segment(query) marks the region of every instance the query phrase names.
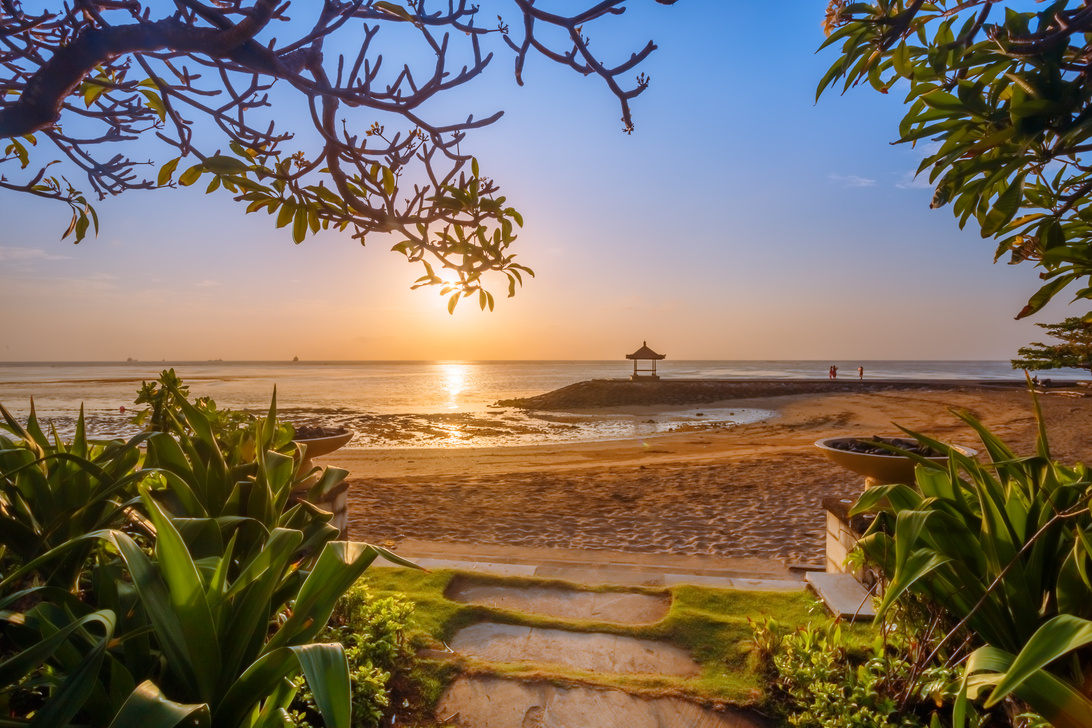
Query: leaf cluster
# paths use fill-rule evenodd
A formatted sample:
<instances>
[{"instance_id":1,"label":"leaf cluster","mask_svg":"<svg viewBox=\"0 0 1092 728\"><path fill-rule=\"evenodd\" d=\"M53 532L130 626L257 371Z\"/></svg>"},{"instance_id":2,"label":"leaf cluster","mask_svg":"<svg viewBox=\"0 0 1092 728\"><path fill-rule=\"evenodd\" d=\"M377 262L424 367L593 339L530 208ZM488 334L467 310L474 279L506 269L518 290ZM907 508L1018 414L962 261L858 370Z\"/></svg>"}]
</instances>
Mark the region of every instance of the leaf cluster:
<instances>
[{"instance_id":1,"label":"leaf cluster","mask_svg":"<svg viewBox=\"0 0 1092 728\"><path fill-rule=\"evenodd\" d=\"M1072 368L1092 371L1092 318L1087 314L1085 317L1070 317L1058 324L1035 324L1043 329L1053 338L1060 340L1060 343L1047 344L1036 342L1018 350L1019 359L1012 360L1013 369L1036 370L1046 370L1060 368Z\"/></svg>"},{"instance_id":2,"label":"leaf cluster","mask_svg":"<svg viewBox=\"0 0 1092 728\"><path fill-rule=\"evenodd\" d=\"M946 609L957 624L933 651L949 650L949 660L962 660L968 650L985 643L969 656L961 698L953 715L953 725L961 726L966 716L965 699L985 696L987 708L1015 693L1055 725L1087 725L1092 718L1092 702L1082 686L1089 665L1092 616L1092 522L1088 506L1092 493L1092 478L1083 464L1070 467L1051 460L1045 427L1036 401L1039 435L1036 455L1020 457L971 415L960 415L978 433L989 459L983 465L941 442L910 432L922 443L946 453L947 467L909 454L917 463L917 489L901 484L872 487L854 504L851 514L878 510L878 516L858 545L889 579L878 612L882 615L908 594L916 594Z\"/></svg>"},{"instance_id":3,"label":"leaf cluster","mask_svg":"<svg viewBox=\"0 0 1092 728\"><path fill-rule=\"evenodd\" d=\"M1025 4L985 0L957 1L889 0L850 3L832 0L828 7L824 48L840 44L840 55L820 82L818 94L840 81L843 90L865 83L882 93L905 91L906 114L899 127L899 143L928 143L926 155L919 168L935 186L932 208L950 205L962 229L972 218L983 236L997 239L995 261L1008 254L1011 263L1033 261L1045 282L1016 318L1032 315L1062 290L1075 285L1077 298L1092 298L1087 281L1092 272L1092 169L1085 157L1092 148L1092 82L1086 70L1092 53L1092 13L1085 3L1056 0L1031 13Z\"/></svg>"},{"instance_id":4,"label":"leaf cluster","mask_svg":"<svg viewBox=\"0 0 1092 728\"><path fill-rule=\"evenodd\" d=\"M275 399L267 415L250 424L250 448L244 453L217 437L211 420L188 400L176 379L160 381L185 420L183 428L168 408L173 431L146 432L127 442L88 443L80 417L72 443L46 437L32 411L25 427L3 410L9 437L0 437L0 535L7 550L0 557L0 701L6 707L5 725L164 728L181 725L225 728L279 726L298 689L294 679L302 675L327 726L350 726L351 686L343 645L317 641L341 597L382 550L363 544L334 541L339 532L329 524L331 514L298 497L301 485L322 493L347 475L330 468L310 487L299 447L284 453L273 447L284 430L276 419Z\"/></svg>"},{"instance_id":5,"label":"leaf cluster","mask_svg":"<svg viewBox=\"0 0 1092 728\"><path fill-rule=\"evenodd\" d=\"M346 231L362 243L373 233L396 233L402 241L394 246L412 262L428 263L418 285L444 285L451 300L474 295L482 308L493 308L493 296L482 287L483 272L505 273L511 295L528 269L513 262L514 227L523 221L462 146L471 132L496 122L503 112L453 119L434 111L443 99L483 74L494 58L484 44L497 41L513 52L518 83L527 59L537 54L582 74L598 77L621 104L623 129L633 129L630 102L650 85L645 73L623 81L656 47L651 41L616 64L591 53L588 35L597 22L625 11L626 0L580 3L560 14L521 0L509 0L517 22L481 23L479 7L464 0L362 0L299 4L297 19L288 17L289 4L268 0L225 0L217 3L91 0L0 4L0 139L8 139L0 165L17 166L29 179L0 177L0 189L63 201L73 210L67 233L80 242L97 219L82 192L45 171L58 160L77 169L100 199L128 191L191 186L204 180L206 193L226 192L249 213L264 211L298 243L322 230ZM129 147L148 149L153 138L158 143L157 160L133 160ZM303 124L285 123L289 104L305 112ZM382 46L399 49L392 63L379 50Z\"/></svg>"},{"instance_id":6,"label":"leaf cluster","mask_svg":"<svg viewBox=\"0 0 1092 728\"><path fill-rule=\"evenodd\" d=\"M939 726L948 716L939 712L945 702L951 703L959 684L959 671L938 663L919 671L905 643L913 638L908 635L878 635L870 650L860 650L847 639L839 622L818 626L810 624L789 630L770 618L754 622L754 639L767 663L776 701L790 725L806 728L912 728L916 726Z\"/></svg>"}]
</instances>

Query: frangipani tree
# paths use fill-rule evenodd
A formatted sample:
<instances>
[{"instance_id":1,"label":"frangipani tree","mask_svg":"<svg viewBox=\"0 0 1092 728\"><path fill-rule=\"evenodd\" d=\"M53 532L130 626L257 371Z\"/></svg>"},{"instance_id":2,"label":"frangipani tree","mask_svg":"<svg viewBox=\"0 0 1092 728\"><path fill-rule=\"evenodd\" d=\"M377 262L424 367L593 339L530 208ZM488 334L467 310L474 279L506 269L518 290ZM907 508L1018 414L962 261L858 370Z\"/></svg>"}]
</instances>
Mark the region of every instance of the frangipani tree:
<instances>
[{"instance_id":1,"label":"frangipani tree","mask_svg":"<svg viewBox=\"0 0 1092 728\"><path fill-rule=\"evenodd\" d=\"M1092 80L1088 72L1092 49L1092 9L1087 2L1018 3L989 0L877 0L854 3L830 0L826 16L827 46L840 46L840 54L819 84L818 94L839 82L843 89L867 83L880 92L904 94L909 108L898 129L900 143L930 143L919 169L935 186L932 208L950 205L962 228L972 217L983 235L997 240L995 260L1007 255L1012 263L1033 261L1045 282L1016 318L1034 314L1064 288L1075 288L1077 298L1092 298L1092 157Z\"/></svg>"},{"instance_id":2,"label":"frangipani tree","mask_svg":"<svg viewBox=\"0 0 1092 728\"><path fill-rule=\"evenodd\" d=\"M620 102L623 130L633 130L630 101L647 88L648 78L634 69L656 48L652 41L618 62L605 62L591 53L588 36L599 20L624 12L627 0L567 4L562 14L530 0L504 0L493 5L509 15L489 15L466 0L326 0L293 4L276 0L91 0L26 2L0 1L0 140L0 190L56 200L71 207L71 221L65 234L79 242L98 221L81 184L99 199L129 191L204 184L209 192L224 190L251 212L265 211L298 242L323 228L347 230L362 243L373 232L397 234L394 249L425 268L417 285L442 284L451 295L450 308L462 296L477 294L482 307L493 306L493 296L482 288L481 274L493 270L507 275L510 296L529 269L516 262L510 249L523 218L499 193L499 185L480 171L465 143L471 131L493 124L502 113L453 119L434 111L435 102L480 76L495 59L487 44L505 44L513 54L519 84L527 59L536 53L581 73L599 77ZM60 159L86 178L72 181L50 169Z\"/></svg>"}]
</instances>

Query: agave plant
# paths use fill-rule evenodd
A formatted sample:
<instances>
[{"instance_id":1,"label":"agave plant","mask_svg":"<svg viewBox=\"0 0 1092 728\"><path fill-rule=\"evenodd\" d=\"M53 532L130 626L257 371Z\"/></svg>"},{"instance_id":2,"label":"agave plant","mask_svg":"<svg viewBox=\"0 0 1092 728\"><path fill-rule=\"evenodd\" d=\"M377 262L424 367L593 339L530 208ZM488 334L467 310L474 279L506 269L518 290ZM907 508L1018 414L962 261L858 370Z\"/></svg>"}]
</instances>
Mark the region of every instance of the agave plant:
<instances>
[{"instance_id":1,"label":"agave plant","mask_svg":"<svg viewBox=\"0 0 1092 728\"><path fill-rule=\"evenodd\" d=\"M87 440L82 407L71 442L63 442L54 428L48 438L41 428L32 402L25 428L0 404L1 428L13 434L17 441L0 434L0 543L16 558L25 563L87 532L118 525L136 494L136 486L148 475L137 470L140 455L139 444L144 438L140 436L127 442L115 441L103 444L92 444ZM72 549L50 564L49 571L40 576L52 584L71 589L91 547L90 543L83 543L79 549Z\"/></svg>"},{"instance_id":2,"label":"agave plant","mask_svg":"<svg viewBox=\"0 0 1092 728\"><path fill-rule=\"evenodd\" d=\"M276 421L275 400L266 417L252 421L247 456L218 440L208 416L175 390L186 427L147 435L148 452L140 467L126 469L115 492L133 495L113 508L139 511L138 519L88 518L24 558L20 567L0 577L0 704L22 718L0 718L0 725L64 726L76 723L126 728L170 728L179 724L225 728L280 726L302 675L327 726L349 726L349 676L342 645L313 643L340 597L379 554L409 566L394 555L368 545L336 541L329 514L305 502L291 503L290 493L299 479L299 449L283 440L284 427ZM82 456L50 458L37 452L39 437L4 443L0 466L0 483L28 477L40 482L54 458L71 464L75 471L97 476L104 463ZM59 563L75 564L75 577L70 582L38 584L38 575L55 571ZM324 488L344 477L344 471L326 472L318 483Z\"/></svg>"},{"instance_id":3,"label":"agave plant","mask_svg":"<svg viewBox=\"0 0 1092 728\"><path fill-rule=\"evenodd\" d=\"M980 464L947 445L908 430L908 434L949 456L947 467L916 457L918 490L906 485L886 485L869 489L852 508L852 514L878 510L879 516L858 544L865 554L880 566L889 582L877 612L883 614L906 592L924 595L944 608L959 622L952 635L966 627L986 646L972 654L967 667L967 693L973 697L996 685L986 704L991 706L1013 692L1057 725L1092 725L1092 702L1080 686L1091 663L1084 648L1092 631L1092 580L1089 575L1092 522L1087 504L1092 496L1092 480L1085 465L1070 467L1052 461L1041 411L1036 400L1035 411L1039 427L1036 455L1020 457L970 414L959 416L978 433L990 461Z\"/></svg>"}]
</instances>

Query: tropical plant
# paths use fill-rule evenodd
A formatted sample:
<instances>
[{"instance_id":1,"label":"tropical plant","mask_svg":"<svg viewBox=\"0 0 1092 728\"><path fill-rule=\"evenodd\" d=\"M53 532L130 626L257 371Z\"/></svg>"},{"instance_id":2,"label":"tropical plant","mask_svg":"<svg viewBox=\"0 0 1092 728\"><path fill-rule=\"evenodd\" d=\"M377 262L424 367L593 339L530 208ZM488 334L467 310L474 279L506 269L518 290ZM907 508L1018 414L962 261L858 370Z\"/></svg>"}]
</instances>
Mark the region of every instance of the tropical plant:
<instances>
[{"instance_id":1,"label":"tropical plant","mask_svg":"<svg viewBox=\"0 0 1092 728\"><path fill-rule=\"evenodd\" d=\"M1092 146L1092 86L1087 81L1087 59L1092 51L1092 14L1087 3L1064 0L1036 4L988 0L872 0L865 2L829 1L825 26L828 36L823 48L840 43L840 54L819 84L818 94L841 80L843 89L866 83L882 93L904 93L909 107L898 129L900 143L930 142L917 172L929 171L929 180L935 187L932 208L950 204L962 228L973 216L983 236L997 239L995 260L1009 254L1012 264L1032 260L1046 282L1017 316L1033 315L1066 286L1076 285L1078 298L1092 298L1092 288L1081 282L1092 274L1092 170L1086 157Z\"/></svg>"},{"instance_id":2,"label":"tropical plant","mask_svg":"<svg viewBox=\"0 0 1092 728\"><path fill-rule=\"evenodd\" d=\"M330 623L320 636L320 640L345 644L349 667L351 700L353 708L353 728L376 728L392 706L392 679L397 673L406 678L414 663L414 652L405 634L413 605L403 597L395 595L375 599L365 584L359 583L346 592L338 602ZM309 728L316 715L316 706L312 692L303 685L291 708L292 724L299 728Z\"/></svg>"},{"instance_id":3,"label":"tropical plant","mask_svg":"<svg viewBox=\"0 0 1092 728\"><path fill-rule=\"evenodd\" d=\"M1084 464L1068 467L1052 461L1042 415L1036 400L1035 411L1039 426L1037 453L1021 458L972 416L960 415L978 434L990 461L982 465L949 446L914 432L907 433L948 455L948 467L916 457L918 490L898 483L868 489L850 512L878 511L878 516L858 545L882 569L888 581L877 611L881 616L907 593L915 593L945 608L957 622L945 643L971 632L969 647L986 645L971 655L967 668L968 689L975 696L993 681L998 687L986 700L989 707L1012 692L1056 725L1092 725L1092 701L1083 680L1092 662L1084 640L1092 613L1091 557L1092 521L1088 507L1092 492L1092 479ZM1009 672L1008 680L991 673Z\"/></svg>"},{"instance_id":4,"label":"tropical plant","mask_svg":"<svg viewBox=\"0 0 1092 728\"><path fill-rule=\"evenodd\" d=\"M0 435L0 544L6 548L8 557L25 563L84 534L118 525L124 518L138 484L148 475L137 470L143 436L124 442L90 443L87 438L82 407L72 441L64 443L54 428L51 439L43 432L32 402L26 425L22 425L0 404L0 429L8 431L16 440ZM76 579L92 547L91 543L83 543L51 562L49 569L38 575L48 583L66 589L76 589Z\"/></svg>"},{"instance_id":5,"label":"tropical plant","mask_svg":"<svg viewBox=\"0 0 1092 728\"><path fill-rule=\"evenodd\" d=\"M350 679L342 645L316 642L338 600L382 550L367 545L333 541L338 532L328 525L330 514L290 498L301 453L283 454L272 449L283 430L275 416L275 402L266 417L253 423L253 462L230 465L205 415L182 397L176 398L188 427L176 436L161 432L149 435L147 459L117 489L133 499L122 503L138 515L81 531L66 531L68 539L31 558L22 559L0 578L0 702L12 717L0 720L0 725L63 726L73 723L154 728L186 724L227 728L279 726L298 688L292 679L302 675L327 726L350 726ZM52 460L5 452L39 448L34 435L19 442L5 441L0 466L0 483L48 469ZM67 558L78 567L73 580L56 585L40 581ZM60 459L93 476L104 468L90 460Z\"/></svg>"},{"instance_id":6,"label":"tropical plant","mask_svg":"<svg viewBox=\"0 0 1092 728\"><path fill-rule=\"evenodd\" d=\"M863 651L850 645L839 622L824 626L806 625L790 631L768 618L754 624L754 639L769 672L775 700L781 707L790 725L808 728L910 728L935 724L941 707L956 696L960 677L955 669L936 662L920 670L906 644L908 635L886 630L878 635L871 648Z\"/></svg>"},{"instance_id":7,"label":"tropical plant","mask_svg":"<svg viewBox=\"0 0 1092 728\"><path fill-rule=\"evenodd\" d=\"M482 308L494 305L480 278L492 270L506 275L511 295L529 269L515 262L510 247L523 220L465 150L469 133L498 121L502 112L443 119L440 99L484 73L495 55L482 45L506 46L514 53L517 82L529 57L538 54L583 74L598 76L620 102L624 130L633 130L630 102L650 84L645 74L624 80L656 47L650 42L614 63L595 57L587 39L599 21L624 12L626 0L583 2L560 13L522 0L507 1L511 22L480 19L478 6L462 0L448 2L367 0L297 4L290 19L287 4L273 0L182 1L130 0L82 0L78 3L42 0L32 3L0 2L0 37L4 48L0 73L0 139L7 139L1 159L0 190L25 193L67 204L72 216L67 232L79 242L99 220L83 192L50 167L64 158L100 198L129 191L194 185L204 178L208 194L222 189L250 212L264 211L298 243L321 229L349 230L362 244L368 234L395 232L402 238L393 248L425 269L417 285L442 285L451 293L450 307L462 296L476 295ZM286 102L310 110L295 127L284 125ZM125 154L130 145L138 161Z\"/></svg>"},{"instance_id":8,"label":"tropical plant","mask_svg":"<svg viewBox=\"0 0 1092 728\"><path fill-rule=\"evenodd\" d=\"M1070 317L1058 324L1035 324L1043 329L1053 338L1060 340L1060 343L1053 344L1033 343L1018 350L1018 354L1021 358L1012 360L1013 369L1036 370L1045 370L1061 368L1071 368L1092 370L1092 312L1084 317Z\"/></svg>"}]
</instances>

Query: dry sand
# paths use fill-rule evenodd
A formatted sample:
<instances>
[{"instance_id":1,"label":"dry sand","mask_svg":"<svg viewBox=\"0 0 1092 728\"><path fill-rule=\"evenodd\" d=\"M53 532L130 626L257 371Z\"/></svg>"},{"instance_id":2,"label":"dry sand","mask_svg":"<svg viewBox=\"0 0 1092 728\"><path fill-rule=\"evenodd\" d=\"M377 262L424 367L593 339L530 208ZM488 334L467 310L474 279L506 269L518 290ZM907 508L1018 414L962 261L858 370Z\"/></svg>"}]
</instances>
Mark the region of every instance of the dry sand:
<instances>
[{"instance_id":1,"label":"dry sand","mask_svg":"<svg viewBox=\"0 0 1092 728\"><path fill-rule=\"evenodd\" d=\"M725 406L771 409L779 414L774 420L726 429L697 429L641 441L617 441L511 448L440 450L341 450L322 461L350 470L350 538L394 545L405 538L492 544L737 557L752 556L778 558L789 563L822 562L824 518L819 501L827 497L853 498L863 490L863 479L828 462L811 443L820 438L845 434L893 434L894 422L949 442L976 447L976 435L948 410L953 407L969 410L1020 453L1032 453L1036 427L1027 391L967 387L954 389L787 396L733 401ZM1092 461L1092 398L1041 396L1055 457L1063 462Z\"/></svg>"}]
</instances>

